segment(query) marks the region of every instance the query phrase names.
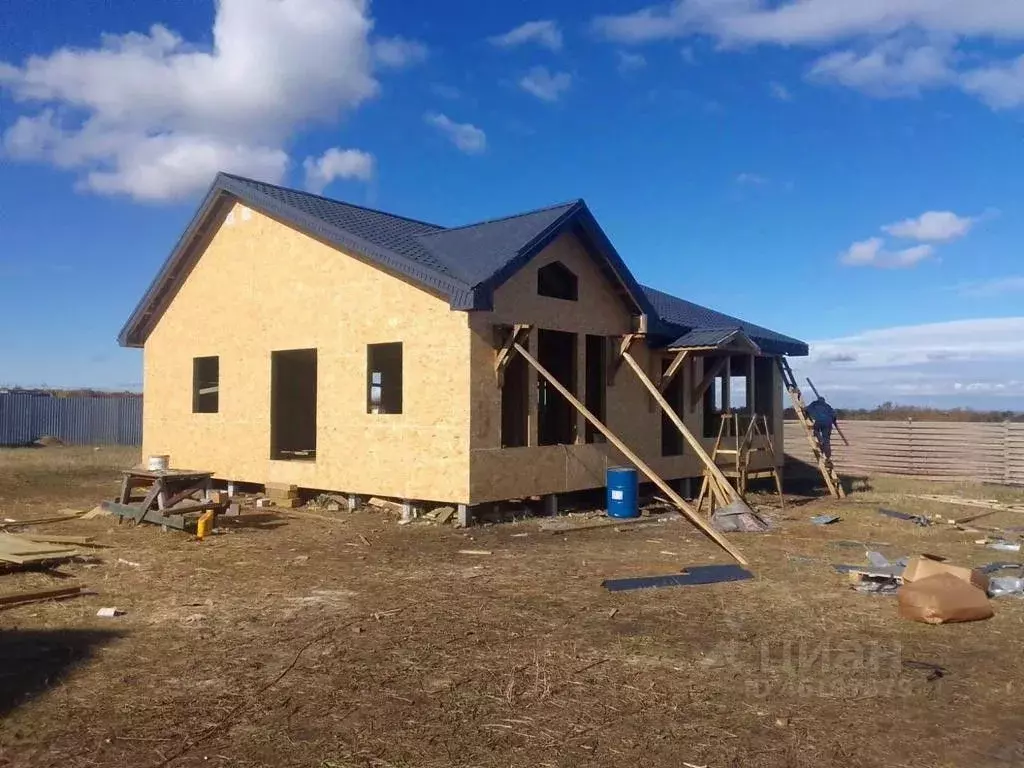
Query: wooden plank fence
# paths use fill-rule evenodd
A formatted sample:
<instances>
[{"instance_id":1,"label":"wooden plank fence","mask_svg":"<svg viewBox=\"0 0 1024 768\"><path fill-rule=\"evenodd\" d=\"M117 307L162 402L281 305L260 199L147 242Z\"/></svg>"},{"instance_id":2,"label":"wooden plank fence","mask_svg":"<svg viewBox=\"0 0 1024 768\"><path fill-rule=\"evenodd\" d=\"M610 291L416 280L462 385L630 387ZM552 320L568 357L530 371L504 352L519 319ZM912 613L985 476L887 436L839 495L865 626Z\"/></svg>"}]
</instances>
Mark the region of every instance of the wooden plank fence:
<instances>
[{"instance_id":1,"label":"wooden plank fence","mask_svg":"<svg viewBox=\"0 0 1024 768\"><path fill-rule=\"evenodd\" d=\"M834 432L832 442L835 462L841 474L855 473L904 475L950 479L967 479L1011 485L1024 485L1024 423L925 422L921 421L852 421L841 421L841 427L849 440L848 448ZM787 459L814 464L799 422L788 420L785 424L785 446Z\"/></svg>"}]
</instances>

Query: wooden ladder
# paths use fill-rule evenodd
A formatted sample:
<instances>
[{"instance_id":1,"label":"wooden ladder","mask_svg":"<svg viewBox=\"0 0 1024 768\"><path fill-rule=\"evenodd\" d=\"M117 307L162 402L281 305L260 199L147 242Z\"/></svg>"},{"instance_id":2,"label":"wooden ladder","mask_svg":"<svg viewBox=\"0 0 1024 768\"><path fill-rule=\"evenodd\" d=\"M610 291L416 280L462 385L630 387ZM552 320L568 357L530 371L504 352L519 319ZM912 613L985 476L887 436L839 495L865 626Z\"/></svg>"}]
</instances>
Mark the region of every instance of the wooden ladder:
<instances>
[{"instance_id":1,"label":"wooden ladder","mask_svg":"<svg viewBox=\"0 0 1024 768\"><path fill-rule=\"evenodd\" d=\"M808 415L801 391L797 383L788 361L785 357L780 356L776 358L784 384L790 396L795 413L804 430L807 440L822 476L831 495L837 498L845 498L846 493L839 476L832 461L825 456L823 448L814 431L812 421Z\"/></svg>"},{"instance_id":2,"label":"wooden ladder","mask_svg":"<svg viewBox=\"0 0 1024 768\"><path fill-rule=\"evenodd\" d=\"M753 415L746 430L740 430L739 414L722 413L719 430L710 458L726 477L735 481L737 493L745 498L750 478L773 477L783 510L785 505L781 479L778 470L774 446L771 440L767 418L762 415ZM705 468L703 482L697 502L697 509L701 511L705 497L710 497L711 511L715 510L715 500L710 487L709 470ZM766 452L770 460L769 468L751 469L751 454ZM763 438L763 445L754 447L754 440L757 436ZM724 447L732 438L734 447ZM727 461L719 462L720 457Z\"/></svg>"}]
</instances>

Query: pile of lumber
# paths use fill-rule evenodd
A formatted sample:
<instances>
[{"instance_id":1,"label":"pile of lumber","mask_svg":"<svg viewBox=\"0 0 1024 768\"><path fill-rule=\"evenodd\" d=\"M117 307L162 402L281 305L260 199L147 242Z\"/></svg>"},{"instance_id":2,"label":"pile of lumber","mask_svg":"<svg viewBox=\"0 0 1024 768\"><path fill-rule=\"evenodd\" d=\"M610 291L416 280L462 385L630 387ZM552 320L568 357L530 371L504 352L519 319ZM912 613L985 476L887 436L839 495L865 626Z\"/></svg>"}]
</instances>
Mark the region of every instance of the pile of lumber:
<instances>
[{"instance_id":1,"label":"pile of lumber","mask_svg":"<svg viewBox=\"0 0 1024 768\"><path fill-rule=\"evenodd\" d=\"M46 537L38 536L31 537L15 535L8 533L0 533L0 563L19 565L32 565L67 560L80 554L77 549L70 547L66 543L45 541ZM67 540L73 537L63 537Z\"/></svg>"},{"instance_id":2,"label":"pile of lumber","mask_svg":"<svg viewBox=\"0 0 1024 768\"><path fill-rule=\"evenodd\" d=\"M270 499L271 503L275 506L285 508L295 508L301 505L298 489L296 485L280 483L267 483L265 486L265 496Z\"/></svg>"}]
</instances>

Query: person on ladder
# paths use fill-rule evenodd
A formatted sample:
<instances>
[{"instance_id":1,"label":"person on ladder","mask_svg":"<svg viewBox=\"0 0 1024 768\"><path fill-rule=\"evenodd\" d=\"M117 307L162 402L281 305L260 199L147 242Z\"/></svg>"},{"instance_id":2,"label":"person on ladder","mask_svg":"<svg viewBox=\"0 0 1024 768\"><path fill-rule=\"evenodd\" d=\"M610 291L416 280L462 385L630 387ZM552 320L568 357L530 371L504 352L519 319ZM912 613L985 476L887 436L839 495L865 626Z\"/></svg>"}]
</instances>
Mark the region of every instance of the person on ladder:
<instances>
[{"instance_id":1,"label":"person on ladder","mask_svg":"<svg viewBox=\"0 0 1024 768\"><path fill-rule=\"evenodd\" d=\"M823 397L819 396L805 409L812 422L814 434L821 447L824 457L831 463L831 435L837 421L836 411L827 402Z\"/></svg>"}]
</instances>

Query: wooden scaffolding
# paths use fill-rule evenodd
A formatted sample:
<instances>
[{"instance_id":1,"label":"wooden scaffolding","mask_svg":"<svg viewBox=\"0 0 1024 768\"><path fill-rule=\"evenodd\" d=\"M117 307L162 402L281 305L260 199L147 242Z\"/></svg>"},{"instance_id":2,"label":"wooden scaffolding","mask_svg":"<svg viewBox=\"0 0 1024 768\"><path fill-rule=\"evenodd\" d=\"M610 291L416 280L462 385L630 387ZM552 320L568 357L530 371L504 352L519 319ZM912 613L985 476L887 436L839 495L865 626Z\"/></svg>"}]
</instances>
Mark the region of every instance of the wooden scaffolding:
<instances>
[{"instance_id":1,"label":"wooden scaffolding","mask_svg":"<svg viewBox=\"0 0 1024 768\"><path fill-rule=\"evenodd\" d=\"M751 479L773 478L781 508L785 507L784 495L770 428L766 415L752 414L723 413L720 418L719 431L710 456L726 478L733 482L739 495L745 498ZM696 506L699 512L703 507L704 501L709 500L712 513L716 505L715 495L710 492L712 479L710 472L705 467L703 480ZM755 461L755 457L765 455L768 460L767 464Z\"/></svg>"}]
</instances>

